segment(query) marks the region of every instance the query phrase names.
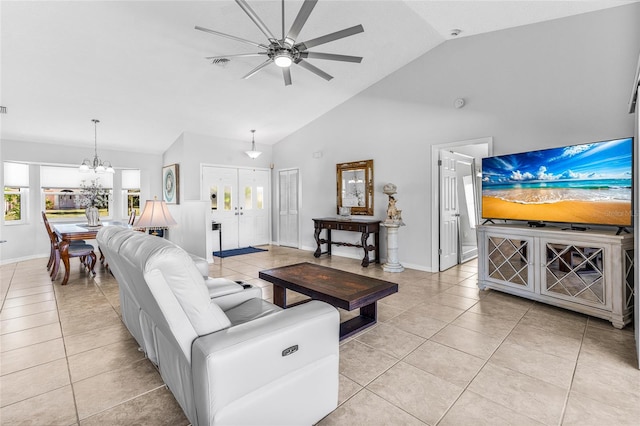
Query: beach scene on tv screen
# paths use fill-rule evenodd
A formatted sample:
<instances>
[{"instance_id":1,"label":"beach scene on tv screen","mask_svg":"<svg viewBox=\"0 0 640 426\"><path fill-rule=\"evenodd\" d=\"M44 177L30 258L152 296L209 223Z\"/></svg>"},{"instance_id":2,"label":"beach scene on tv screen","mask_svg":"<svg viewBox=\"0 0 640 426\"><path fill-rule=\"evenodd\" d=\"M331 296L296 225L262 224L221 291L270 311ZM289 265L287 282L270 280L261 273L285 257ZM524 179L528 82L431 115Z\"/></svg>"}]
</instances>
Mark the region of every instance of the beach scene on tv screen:
<instances>
[{"instance_id":1,"label":"beach scene on tv screen","mask_svg":"<svg viewBox=\"0 0 640 426\"><path fill-rule=\"evenodd\" d=\"M631 225L632 203L632 138L621 139L485 158L482 161L482 217L489 219L502 219L624 226Z\"/></svg>"}]
</instances>

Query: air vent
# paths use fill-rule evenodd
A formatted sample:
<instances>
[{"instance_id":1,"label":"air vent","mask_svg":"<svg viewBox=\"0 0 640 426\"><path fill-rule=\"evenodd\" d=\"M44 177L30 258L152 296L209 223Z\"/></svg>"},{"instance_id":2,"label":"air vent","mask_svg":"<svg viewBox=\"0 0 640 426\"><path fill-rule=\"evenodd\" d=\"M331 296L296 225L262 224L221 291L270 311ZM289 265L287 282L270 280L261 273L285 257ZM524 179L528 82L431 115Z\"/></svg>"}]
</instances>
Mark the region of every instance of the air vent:
<instances>
[{"instance_id":1,"label":"air vent","mask_svg":"<svg viewBox=\"0 0 640 426\"><path fill-rule=\"evenodd\" d=\"M212 64L224 67L230 62L230 59L226 58L216 58L212 60Z\"/></svg>"},{"instance_id":2,"label":"air vent","mask_svg":"<svg viewBox=\"0 0 640 426\"><path fill-rule=\"evenodd\" d=\"M3 106L0 106L0 114L7 114L7 107Z\"/></svg>"}]
</instances>

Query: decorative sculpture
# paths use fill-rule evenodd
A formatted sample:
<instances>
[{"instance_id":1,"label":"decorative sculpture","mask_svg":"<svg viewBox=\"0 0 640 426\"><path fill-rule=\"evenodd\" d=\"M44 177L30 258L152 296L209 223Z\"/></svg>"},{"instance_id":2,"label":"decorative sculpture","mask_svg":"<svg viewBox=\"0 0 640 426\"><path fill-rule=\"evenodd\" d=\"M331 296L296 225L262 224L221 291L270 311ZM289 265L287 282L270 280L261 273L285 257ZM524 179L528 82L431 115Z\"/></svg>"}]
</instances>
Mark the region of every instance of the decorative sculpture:
<instances>
[{"instance_id":1,"label":"decorative sculpture","mask_svg":"<svg viewBox=\"0 0 640 426\"><path fill-rule=\"evenodd\" d=\"M396 206L397 201L394 196L397 191L396 185L390 183L383 186L383 192L388 195L389 199L386 218L385 223L394 224L401 226L405 225L404 224L401 216L402 210L398 210Z\"/></svg>"},{"instance_id":2,"label":"decorative sculpture","mask_svg":"<svg viewBox=\"0 0 640 426\"><path fill-rule=\"evenodd\" d=\"M383 192L389 197L389 201L387 211L387 216L385 221L381 225L387 229L387 261L383 266L383 270L387 272L402 272L405 268L398 262L398 242L397 238L398 234L398 228L401 226L405 226L401 216L401 210L397 209L396 204L397 200L394 196L397 191L396 185L389 183L383 187Z\"/></svg>"}]
</instances>

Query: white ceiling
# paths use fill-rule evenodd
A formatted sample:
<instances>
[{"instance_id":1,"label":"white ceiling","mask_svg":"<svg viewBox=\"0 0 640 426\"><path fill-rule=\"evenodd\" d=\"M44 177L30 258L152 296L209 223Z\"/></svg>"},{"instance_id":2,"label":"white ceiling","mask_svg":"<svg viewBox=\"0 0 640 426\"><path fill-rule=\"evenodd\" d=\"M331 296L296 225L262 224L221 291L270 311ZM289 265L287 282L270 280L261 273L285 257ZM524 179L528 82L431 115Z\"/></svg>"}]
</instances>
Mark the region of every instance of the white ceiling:
<instances>
[{"instance_id":1,"label":"white ceiling","mask_svg":"<svg viewBox=\"0 0 640 426\"><path fill-rule=\"evenodd\" d=\"M361 64L316 60L308 61L335 77L328 82L295 65L292 69L293 86L284 87L281 71L272 65L246 81L240 78L265 59L261 58L234 58L225 66L213 65L203 57L257 51L248 45L195 30L197 25L265 44L265 37L233 0L201 1L1 1L0 6L1 24L0 105L8 107L8 114L0 116L2 138L93 147L94 136L92 118L99 118L98 147L162 154L184 130L248 144L251 129L256 129L257 144L273 144L451 37L452 28L462 29L459 38L621 5L632 1L375 1L319 0L298 40L306 40L362 23L366 32L310 49L312 51L364 56ZM274 34L281 33L281 1L248 1ZM286 1L286 31L290 27L303 1Z\"/></svg>"}]
</instances>

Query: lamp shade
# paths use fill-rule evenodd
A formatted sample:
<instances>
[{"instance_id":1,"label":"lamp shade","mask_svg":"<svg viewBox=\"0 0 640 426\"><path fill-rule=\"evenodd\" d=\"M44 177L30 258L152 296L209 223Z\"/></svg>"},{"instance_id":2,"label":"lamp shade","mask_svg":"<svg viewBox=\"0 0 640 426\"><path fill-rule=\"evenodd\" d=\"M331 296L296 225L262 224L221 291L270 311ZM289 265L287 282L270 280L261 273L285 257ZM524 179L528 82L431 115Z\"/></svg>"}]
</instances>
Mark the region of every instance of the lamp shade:
<instances>
[{"instance_id":1,"label":"lamp shade","mask_svg":"<svg viewBox=\"0 0 640 426\"><path fill-rule=\"evenodd\" d=\"M143 211L138 221L135 226L142 228L142 227L152 229L162 229L177 225L177 223L171 215L165 202L160 200L155 199L153 200L147 200Z\"/></svg>"}]
</instances>

